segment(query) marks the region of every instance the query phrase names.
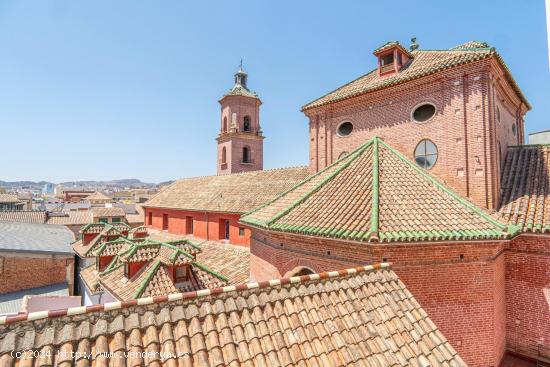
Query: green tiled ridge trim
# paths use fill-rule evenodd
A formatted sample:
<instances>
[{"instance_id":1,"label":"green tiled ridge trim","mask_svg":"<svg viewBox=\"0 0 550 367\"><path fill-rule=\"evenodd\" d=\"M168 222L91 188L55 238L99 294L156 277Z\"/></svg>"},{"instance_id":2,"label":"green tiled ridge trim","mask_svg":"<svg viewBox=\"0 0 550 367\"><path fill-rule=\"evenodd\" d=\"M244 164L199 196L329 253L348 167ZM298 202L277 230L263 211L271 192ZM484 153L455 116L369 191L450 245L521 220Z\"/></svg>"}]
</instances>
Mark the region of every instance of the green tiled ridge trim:
<instances>
[{"instance_id":1,"label":"green tiled ridge trim","mask_svg":"<svg viewBox=\"0 0 550 367\"><path fill-rule=\"evenodd\" d=\"M503 239L508 236L499 230L493 229L485 229L483 230L467 230L441 231L437 230L427 231L414 231L380 232L378 234L380 242L394 242L408 240L420 241L429 240L477 240L492 239L496 238ZM364 241L370 239L372 234L370 231L353 231L336 228L324 227L316 227L304 225L294 225L276 224L268 229L279 231L290 232L300 234L319 235L327 237L359 241Z\"/></svg>"},{"instance_id":2,"label":"green tiled ridge trim","mask_svg":"<svg viewBox=\"0 0 550 367\"><path fill-rule=\"evenodd\" d=\"M113 244L121 243L123 242L128 243L131 245L135 244L134 243L125 237L122 237L115 240L104 242L101 245L98 249L94 251L96 255L100 255L105 249L108 245Z\"/></svg>"},{"instance_id":3,"label":"green tiled ridge trim","mask_svg":"<svg viewBox=\"0 0 550 367\"><path fill-rule=\"evenodd\" d=\"M109 273L124 265L122 263L118 263L119 257L119 255L115 255L115 256L113 259L105 269L105 270L100 273L102 275L104 275Z\"/></svg>"},{"instance_id":4,"label":"green tiled ridge trim","mask_svg":"<svg viewBox=\"0 0 550 367\"><path fill-rule=\"evenodd\" d=\"M184 244L188 244L198 250L201 250L201 248L200 244L197 244L189 240L185 239L183 240L176 240L164 241L163 243L170 245Z\"/></svg>"},{"instance_id":5,"label":"green tiled ridge trim","mask_svg":"<svg viewBox=\"0 0 550 367\"><path fill-rule=\"evenodd\" d=\"M129 229L130 227L129 225L123 222L113 224L109 223L89 223L82 226L81 225L80 231L84 232L90 228L95 227L103 227L108 229L109 230L114 229L118 231L120 231L119 227L121 226Z\"/></svg>"},{"instance_id":6,"label":"green tiled ridge trim","mask_svg":"<svg viewBox=\"0 0 550 367\"><path fill-rule=\"evenodd\" d=\"M251 211L244 213L241 217L240 221L244 223L248 223L261 224L261 221L258 221L252 218L245 218L248 216L264 208L278 200L280 198L300 187L304 185L315 178L321 175L334 166L338 164L347 159L350 159L350 154L349 154L339 159L332 164L326 167L320 171L313 175L300 182L291 188L278 195L274 198L270 200L258 207L251 210Z\"/></svg>"},{"instance_id":7,"label":"green tiled ridge trim","mask_svg":"<svg viewBox=\"0 0 550 367\"><path fill-rule=\"evenodd\" d=\"M507 231L514 230L511 234L515 233L520 230L515 226L511 225L507 226L507 225L499 222L486 213L482 210L449 189L433 177L425 172L425 171L411 162L399 152L388 145L385 142L381 141L382 144L393 153L409 166L411 167L436 186L441 190L452 197L463 205L503 231Z\"/></svg>"},{"instance_id":8,"label":"green tiled ridge trim","mask_svg":"<svg viewBox=\"0 0 550 367\"><path fill-rule=\"evenodd\" d=\"M179 249L176 247L167 243L150 240L142 243L133 243L131 248L120 254L122 255L126 258L133 256L138 249L143 247L147 247L152 245L163 246L167 247L173 250L178 253L182 253L185 256L189 258L194 259L194 257L190 254L183 250Z\"/></svg>"},{"instance_id":9,"label":"green tiled ridge trim","mask_svg":"<svg viewBox=\"0 0 550 367\"><path fill-rule=\"evenodd\" d=\"M213 270L202 264L196 262L192 262L192 265L197 267L204 271L205 271L218 278L222 280L227 282L230 279L225 276Z\"/></svg>"},{"instance_id":10,"label":"green tiled ridge trim","mask_svg":"<svg viewBox=\"0 0 550 367\"><path fill-rule=\"evenodd\" d=\"M373 148L374 150L373 155L373 159L372 166L373 164L372 185L372 199L371 222L371 229L370 231L372 236L378 236L379 224L379 140L378 136L373 138L374 143Z\"/></svg>"},{"instance_id":11,"label":"green tiled ridge trim","mask_svg":"<svg viewBox=\"0 0 550 367\"><path fill-rule=\"evenodd\" d=\"M270 225L287 214L293 209L302 203L312 195L317 192L320 188L330 181L335 177L342 171L348 167L358 157L372 144L373 144L374 140L370 140L362 146L355 150L351 155L350 159L339 167L332 173L319 182L315 187L282 211L266 222L268 229Z\"/></svg>"},{"instance_id":12,"label":"green tiled ridge trim","mask_svg":"<svg viewBox=\"0 0 550 367\"><path fill-rule=\"evenodd\" d=\"M156 260L155 264L152 267L146 276L143 280L133 296L134 299L139 298L147 285L155 273L158 269L160 265L160 260Z\"/></svg>"}]
</instances>

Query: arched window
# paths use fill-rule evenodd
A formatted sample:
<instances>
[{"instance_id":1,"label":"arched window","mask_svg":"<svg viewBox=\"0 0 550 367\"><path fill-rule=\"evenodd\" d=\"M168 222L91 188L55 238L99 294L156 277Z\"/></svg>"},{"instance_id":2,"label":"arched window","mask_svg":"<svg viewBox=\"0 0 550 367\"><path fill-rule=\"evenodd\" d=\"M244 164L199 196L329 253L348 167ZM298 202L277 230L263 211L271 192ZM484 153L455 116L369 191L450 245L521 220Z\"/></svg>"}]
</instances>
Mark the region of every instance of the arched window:
<instances>
[{"instance_id":1,"label":"arched window","mask_svg":"<svg viewBox=\"0 0 550 367\"><path fill-rule=\"evenodd\" d=\"M344 151L339 155L338 159L341 159L345 157L348 153L349 152Z\"/></svg>"},{"instance_id":2,"label":"arched window","mask_svg":"<svg viewBox=\"0 0 550 367\"><path fill-rule=\"evenodd\" d=\"M223 132L227 132L227 117L224 117L223 120L223 127L222 125Z\"/></svg>"},{"instance_id":3,"label":"arched window","mask_svg":"<svg viewBox=\"0 0 550 367\"><path fill-rule=\"evenodd\" d=\"M248 147L243 147L242 154L242 162L245 163L251 163L250 154L250 148Z\"/></svg>"},{"instance_id":4,"label":"arched window","mask_svg":"<svg viewBox=\"0 0 550 367\"><path fill-rule=\"evenodd\" d=\"M248 116L244 116L243 125L243 131L247 132L251 131L250 121L250 117Z\"/></svg>"},{"instance_id":5,"label":"arched window","mask_svg":"<svg viewBox=\"0 0 550 367\"><path fill-rule=\"evenodd\" d=\"M222 150L222 164L226 163L226 147L223 147Z\"/></svg>"}]
</instances>

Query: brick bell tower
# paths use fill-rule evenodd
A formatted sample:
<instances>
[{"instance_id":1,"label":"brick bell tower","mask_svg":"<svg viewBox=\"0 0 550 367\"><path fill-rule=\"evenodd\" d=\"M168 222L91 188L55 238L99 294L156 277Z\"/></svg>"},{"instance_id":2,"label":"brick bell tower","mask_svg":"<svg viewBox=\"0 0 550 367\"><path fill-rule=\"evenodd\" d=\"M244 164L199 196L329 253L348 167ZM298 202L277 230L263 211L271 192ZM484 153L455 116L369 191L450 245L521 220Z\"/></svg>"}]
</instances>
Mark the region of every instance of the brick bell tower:
<instances>
[{"instance_id":1,"label":"brick bell tower","mask_svg":"<svg viewBox=\"0 0 550 367\"><path fill-rule=\"evenodd\" d=\"M249 90L247 86L247 73L243 70L242 60L239 69L235 75L235 85L218 101L221 105L221 125L220 132L217 138L217 174L221 175L258 170L263 170L263 137L259 121L259 109L261 102L256 93Z\"/></svg>"}]
</instances>

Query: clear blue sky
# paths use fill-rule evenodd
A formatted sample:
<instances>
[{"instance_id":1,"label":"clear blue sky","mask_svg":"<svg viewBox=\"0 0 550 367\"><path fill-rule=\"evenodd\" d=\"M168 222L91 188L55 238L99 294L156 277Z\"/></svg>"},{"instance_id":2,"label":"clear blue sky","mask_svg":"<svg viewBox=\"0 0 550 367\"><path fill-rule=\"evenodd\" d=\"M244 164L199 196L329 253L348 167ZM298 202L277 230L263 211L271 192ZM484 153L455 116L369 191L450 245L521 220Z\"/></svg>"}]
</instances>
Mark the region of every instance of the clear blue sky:
<instances>
[{"instance_id":1,"label":"clear blue sky","mask_svg":"<svg viewBox=\"0 0 550 367\"><path fill-rule=\"evenodd\" d=\"M398 40L407 45L414 34L422 48L448 48L469 40L481 40L497 47L533 107L526 117L526 132L550 128L550 78L547 55L544 1L396 1L392 2L342 1L193 1L0 1L0 180L51 180L138 178L150 182L215 173L215 137L219 128L219 97L232 86L234 72L241 57L249 74L249 85L263 100L261 121L265 135L265 168L304 165L308 159L307 118L299 111L301 105L371 70L376 65L372 50L388 40Z\"/></svg>"}]
</instances>

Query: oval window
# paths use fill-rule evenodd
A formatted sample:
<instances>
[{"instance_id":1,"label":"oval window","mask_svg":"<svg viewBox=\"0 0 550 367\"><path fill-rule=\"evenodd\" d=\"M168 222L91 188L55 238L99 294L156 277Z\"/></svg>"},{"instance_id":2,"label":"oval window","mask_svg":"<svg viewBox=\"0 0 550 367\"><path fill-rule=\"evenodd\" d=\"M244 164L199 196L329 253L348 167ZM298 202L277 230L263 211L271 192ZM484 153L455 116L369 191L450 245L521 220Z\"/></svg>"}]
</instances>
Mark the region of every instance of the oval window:
<instances>
[{"instance_id":1,"label":"oval window","mask_svg":"<svg viewBox=\"0 0 550 367\"><path fill-rule=\"evenodd\" d=\"M438 154L436 145L432 141L425 139L419 142L415 149L415 160L418 165L423 168L428 169L432 168L435 164L437 160Z\"/></svg>"},{"instance_id":2,"label":"oval window","mask_svg":"<svg viewBox=\"0 0 550 367\"><path fill-rule=\"evenodd\" d=\"M347 136L351 134L353 130L353 124L350 122L342 122L344 123L340 124L337 130L337 134L340 136Z\"/></svg>"},{"instance_id":3,"label":"oval window","mask_svg":"<svg viewBox=\"0 0 550 367\"><path fill-rule=\"evenodd\" d=\"M429 120L435 115L436 110L434 105L429 103L427 103L419 106L414 109L412 113L412 117L415 122L419 122L419 123L428 121Z\"/></svg>"}]
</instances>

